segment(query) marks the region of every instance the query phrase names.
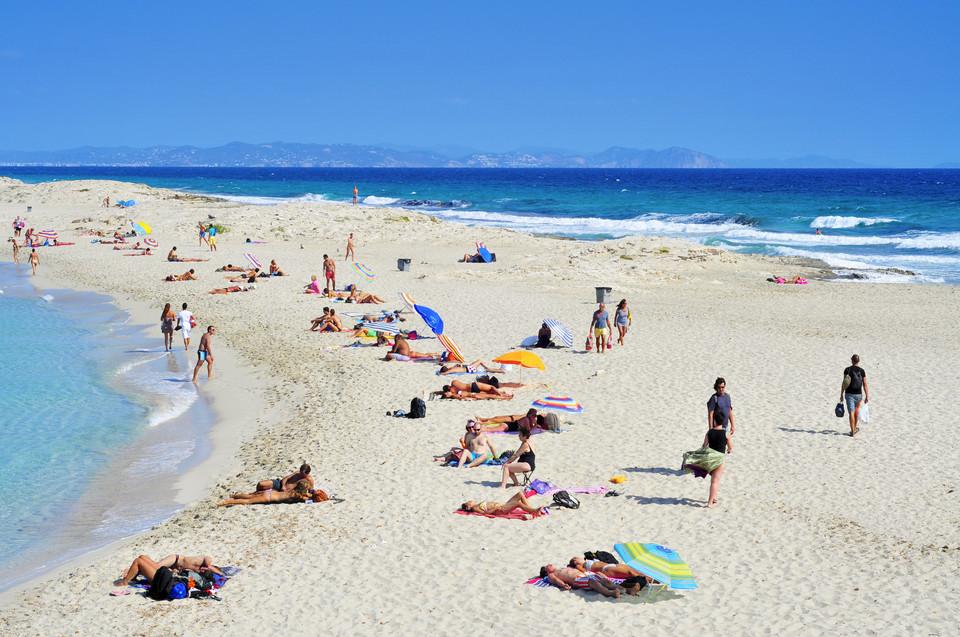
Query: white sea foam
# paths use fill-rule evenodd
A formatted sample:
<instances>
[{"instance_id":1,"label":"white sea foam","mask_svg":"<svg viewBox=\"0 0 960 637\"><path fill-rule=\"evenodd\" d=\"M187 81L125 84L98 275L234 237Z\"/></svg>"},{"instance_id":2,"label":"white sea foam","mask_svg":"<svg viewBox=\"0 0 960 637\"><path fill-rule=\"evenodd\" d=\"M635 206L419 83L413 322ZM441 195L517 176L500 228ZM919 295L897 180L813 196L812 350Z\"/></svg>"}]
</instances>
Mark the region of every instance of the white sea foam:
<instances>
[{"instance_id":1,"label":"white sea foam","mask_svg":"<svg viewBox=\"0 0 960 637\"><path fill-rule=\"evenodd\" d=\"M552 233L572 235L589 235L602 234L619 237L637 234L654 235L715 235L723 234L745 226L733 222L703 223L702 220L717 217L706 213L702 215L691 215L684 217L669 217L657 214L642 215L631 219L605 219L590 217L553 217L516 215L467 209L433 211L434 216L468 225L493 225L537 233Z\"/></svg>"},{"instance_id":2,"label":"white sea foam","mask_svg":"<svg viewBox=\"0 0 960 637\"><path fill-rule=\"evenodd\" d=\"M885 223L898 223L899 220L891 218L873 218L850 216L851 217L831 215L832 216L821 216L814 219L810 224L810 228L831 228L835 229L850 228L861 226L868 226Z\"/></svg>"},{"instance_id":3,"label":"white sea foam","mask_svg":"<svg viewBox=\"0 0 960 637\"><path fill-rule=\"evenodd\" d=\"M370 195L362 199L362 203L369 205L388 206L401 201L399 198L383 197Z\"/></svg>"},{"instance_id":4,"label":"white sea foam","mask_svg":"<svg viewBox=\"0 0 960 637\"><path fill-rule=\"evenodd\" d=\"M934 233L930 233L902 239L897 242L897 248L904 249L941 249L960 250L960 233L946 233L942 234Z\"/></svg>"},{"instance_id":5,"label":"white sea foam","mask_svg":"<svg viewBox=\"0 0 960 637\"><path fill-rule=\"evenodd\" d=\"M132 351L156 354L152 356L144 356L132 361L121 364L116 371L116 376L121 376L127 373L136 367L165 357L167 352L161 352L157 350L140 349Z\"/></svg>"}]
</instances>

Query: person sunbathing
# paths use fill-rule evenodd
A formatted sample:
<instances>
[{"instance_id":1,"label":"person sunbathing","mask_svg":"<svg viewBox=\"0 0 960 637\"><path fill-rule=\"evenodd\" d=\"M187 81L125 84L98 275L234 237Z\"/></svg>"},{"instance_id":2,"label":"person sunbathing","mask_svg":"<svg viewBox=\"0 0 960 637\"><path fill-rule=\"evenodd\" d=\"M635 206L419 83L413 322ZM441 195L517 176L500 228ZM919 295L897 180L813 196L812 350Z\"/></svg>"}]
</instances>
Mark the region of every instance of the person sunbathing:
<instances>
[{"instance_id":1,"label":"person sunbathing","mask_svg":"<svg viewBox=\"0 0 960 637\"><path fill-rule=\"evenodd\" d=\"M524 425L531 429L543 426L543 416L539 416L536 409L532 408L525 414L496 416L485 419L474 414L475 421L481 425L481 430L485 432L518 432L520 427Z\"/></svg>"},{"instance_id":2,"label":"person sunbathing","mask_svg":"<svg viewBox=\"0 0 960 637\"><path fill-rule=\"evenodd\" d=\"M393 337L393 346L390 350L391 357L385 360L406 360L418 358L439 358L440 354L437 352L430 352L425 354L410 348L410 343L404 338L398 334ZM397 354L406 358L397 358Z\"/></svg>"},{"instance_id":3,"label":"person sunbathing","mask_svg":"<svg viewBox=\"0 0 960 637\"><path fill-rule=\"evenodd\" d=\"M555 586L568 591L573 588L580 589L589 589L608 597L619 598L622 589L600 573L585 573L570 567L559 568L552 564L548 564L540 569L540 576ZM635 596L639 590L638 585L625 591Z\"/></svg>"},{"instance_id":4,"label":"person sunbathing","mask_svg":"<svg viewBox=\"0 0 960 637\"><path fill-rule=\"evenodd\" d=\"M169 275L163 280L168 281L176 281L197 280L194 269L190 269L189 271L181 275Z\"/></svg>"},{"instance_id":5,"label":"person sunbathing","mask_svg":"<svg viewBox=\"0 0 960 637\"><path fill-rule=\"evenodd\" d=\"M451 380L449 386L451 390L460 391L468 391L472 393L483 393L500 395L501 391L495 385L478 381L474 381L469 383L457 380Z\"/></svg>"},{"instance_id":6,"label":"person sunbathing","mask_svg":"<svg viewBox=\"0 0 960 637\"><path fill-rule=\"evenodd\" d=\"M224 288L218 288L207 292L207 294L225 294L237 292L242 292L251 291L256 289L255 285L252 284L248 286L243 286L239 285L231 286Z\"/></svg>"},{"instance_id":7,"label":"person sunbathing","mask_svg":"<svg viewBox=\"0 0 960 637\"><path fill-rule=\"evenodd\" d=\"M249 505L256 504L297 503L301 503L311 499L315 502L325 501L330 498L322 489L310 490L310 482L303 478L292 490L281 492L270 489L248 494L232 494L230 499L220 502L217 506Z\"/></svg>"},{"instance_id":8,"label":"person sunbathing","mask_svg":"<svg viewBox=\"0 0 960 637\"><path fill-rule=\"evenodd\" d=\"M121 256L143 256L152 255L150 247L146 247L139 252L129 253Z\"/></svg>"},{"instance_id":9,"label":"person sunbathing","mask_svg":"<svg viewBox=\"0 0 960 637\"><path fill-rule=\"evenodd\" d=\"M194 571L200 573L207 571L222 575L221 569L214 565L210 556L187 556L176 554L172 554L156 562L146 555L138 556L115 584L123 586L128 585L140 575L143 575L147 582L152 584L153 578L159 568L166 567L175 572L184 571Z\"/></svg>"},{"instance_id":10,"label":"person sunbathing","mask_svg":"<svg viewBox=\"0 0 960 637\"><path fill-rule=\"evenodd\" d=\"M171 262L204 262L210 259L191 258L187 258L179 257L176 253L177 248L175 245L167 255L167 260Z\"/></svg>"},{"instance_id":11,"label":"person sunbathing","mask_svg":"<svg viewBox=\"0 0 960 637\"><path fill-rule=\"evenodd\" d=\"M502 367L495 368L490 366L482 360L478 359L471 363L458 363L442 365L439 373L440 375L462 373L475 374L481 371L486 371L490 373L504 373Z\"/></svg>"},{"instance_id":12,"label":"person sunbathing","mask_svg":"<svg viewBox=\"0 0 960 637\"><path fill-rule=\"evenodd\" d=\"M313 478L310 476L311 468L309 464L303 463L296 472L291 473L283 478L279 478L259 481L256 486L256 491L264 491L272 489L279 492L285 492L294 488L302 480L308 481L310 490L314 488Z\"/></svg>"},{"instance_id":13,"label":"person sunbathing","mask_svg":"<svg viewBox=\"0 0 960 637\"><path fill-rule=\"evenodd\" d=\"M626 564L616 564L608 563L595 559L587 559L583 557L573 557L567 565L582 572L588 572L601 573L608 577L620 579L636 578L642 580L641 588L654 580Z\"/></svg>"},{"instance_id":14,"label":"person sunbathing","mask_svg":"<svg viewBox=\"0 0 960 637\"><path fill-rule=\"evenodd\" d=\"M275 260L271 260L269 268L269 276L287 276L278 266Z\"/></svg>"},{"instance_id":15,"label":"person sunbathing","mask_svg":"<svg viewBox=\"0 0 960 637\"><path fill-rule=\"evenodd\" d=\"M379 297L371 293L366 293L358 290L357 286L352 286L352 289L347 297L346 302L352 302L358 304L364 304L371 303L378 304L385 303L385 301Z\"/></svg>"},{"instance_id":16,"label":"person sunbathing","mask_svg":"<svg viewBox=\"0 0 960 637\"><path fill-rule=\"evenodd\" d=\"M793 277L788 279L778 276L772 278L768 278L768 280L779 284L806 284L808 283L804 278L799 275Z\"/></svg>"},{"instance_id":17,"label":"person sunbathing","mask_svg":"<svg viewBox=\"0 0 960 637\"><path fill-rule=\"evenodd\" d=\"M467 501L461 504L460 509L462 511L491 515L506 515L518 509L520 509L527 513L531 513L537 516L549 513L547 507L536 508L529 505L528 501L521 490L517 493L504 503L493 502L491 501L481 502Z\"/></svg>"},{"instance_id":18,"label":"person sunbathing","mask_svg":"<svg viewBox=\"0 0 960 637\"><path fill-rule=\"evenodd\" d=\"M255 268L251 270L243 273L238 276L230 277L224 277L231 282L236 283L246 282L249 283L255 283L259 272L259 268Z\"/></svg>"},{"instance_id":19,"label":"person sunbathing","mask_svg":"<svg viewBox=\"0 0 960 637\"><path fill-rule=\"evenodd\" d=\"M473 255L465 254L462 259L458 260L458 262L465 263L475 263L484 262L483 258L478 253Z\"/></svg>"},{"instance_id":20,"label":"person sunbathing","mask_svg":"<svg viewBox=\"0 0 960 637\"><path fill-rule=\"evenodd\" d=\"M440 395L442 399L471 400L509 400L513 398L513 394L496 390L497 393L488 392L480 390L478 391L472 391L453 388L451 385L446 385L439 391L432 392L432 395ZM496 389L488 385L491 389ZM470 384L475 385L476 383Z\"/></svg>"},{"instance_id":21,"label":"person sunbathing","mask_svg":"<svg viewBox=\"0 0 960 637\"><path fill-rule=\"evenodd\" d=\"M248 269L243 267L238 266L234 266L231 264L221 267L216 270L218 272L244 272Z\"/></svg>"}]
</instances>

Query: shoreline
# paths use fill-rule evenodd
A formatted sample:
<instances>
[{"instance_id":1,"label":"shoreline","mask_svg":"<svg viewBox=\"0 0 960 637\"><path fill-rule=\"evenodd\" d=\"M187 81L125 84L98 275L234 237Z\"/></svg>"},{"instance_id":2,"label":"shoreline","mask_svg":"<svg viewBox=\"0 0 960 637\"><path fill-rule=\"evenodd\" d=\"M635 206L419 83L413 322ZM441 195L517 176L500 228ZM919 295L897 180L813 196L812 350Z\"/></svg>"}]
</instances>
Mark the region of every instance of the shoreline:
<instances>
[{"instance_id":1,"label":"shoreline","mask_svg":"<svg viewBox=\"0 0 960 637\"><path fill-rule=\"evenodd\" d=\"M115 538L86 549L82 554L58 558L51 567L33 562L30 567L38 571L25 580L14 581L0 591L0 606L19 593L44 583L71 569L88 565L104 552L137 538L179 514L215 484L216 477L229 469L237 446L229 433L250 430L250 420L241 414L257 412L263 401L257 390L260 380L243 365L232 350L221 347L214 350L219 360L239 372L230 377L235 386L244 390L239 397L231 396L229 402L219 391L208 392L201 389L200 397L181 413L145 427L136 438L116 451L119 457L127 457L118 465L114 460L91 476L83 494L90 497L92 491L112 489L111 480L149 460L145 454L150 446L149 439L167 440L173 428L181 429L188 420L194 428L199 411L203 417L201 428L192 439L208 449L195 447L181 460L174 463L174 470L164 473L161 485L151 484L155 496L152 504L175 507L168 513L163 513L161 518L132 533L107 532ZM51 294L92 294L102 297L105 304L112 306L126 318L122 326L132 344L162 341L155 333L155 309L129 299L111 295L93 287L71 286L71 282L58 278L36 276L27 279L38 295ZM100 527L91 525L86 530L91 542ZM116 379L108 381L125 394L132 391L131 387L121 388ZM239 427L228 427L228 423L238 423ZM160 405L151 404L151 411ZM149 421L149 412L144 416Z\"/></svg>"},{"instance_id":2,"label":"shoreline","mask_svg":"<svg viewBox=\"0 0 960 637\"><path fill-rule=\"evenodd\" d=\"M940 387L960 380L960 372L947 367L931 382L931 361L960 353L951 318L960 307L960 290L949 286L818 282L802 286L768 284L770 271L813 274L789 260L747 256L671 239L636 237L596 242L560 241L497 228L462 228L414 213L315 203L269 207L164 200L165 191L113 182L41 184L29 190L35 201L51 201L33 214L59 228L114 227L127 221L95 207L99 194L144 200L136 215L151 221L163 252L173 243L184 256L203 256L192 228L200 218L228 225L215 260L199 266L200 281L164 285L159 278L175 269L160 258L127 259L91 243L43 252L41 267L69 273L78 282L100 285L145 304L175 293L219 326L222 339L272 385L262 391L268 411L244 413L251 422L246 432L222 431L238 445L233 467L173 518L51 580L0 598L0 626L13 633L60 634L83 622L92 633L137 627L147 635L191 628L310 634L304 619L322 614L331 633L408 632L415 629L501 632L504 621L533 625L566 624L619 633L636 627L638 617L688 633L709 620L717 631L833 632L948 632L957 627L946 611L960 600L955 577L960 561L954 481L939 468L959 459ZM504 404L429 401L425 420L407 421L383 416L441 384L428 365L383 362L377 348L328 349L353 340L304 329L327 301L299 293L326 251L336 254L340 285L359 280L341 256L347 232L356 232L359 258L377 274L365 287L399 307L398 291L436 309L469 360L499 356L536 331L543 316L559 319L574 332L574 349L542 350L546 371L525 370L522 380L550 387L517 389L517 398ZM538 478L566 486L608 486L611 476L627 476L620 497L583 496L581 508L526 522L474 518L452 514L463 500L504 500L496 468L461 470L437 467L431 456L452 446L472 414L518 413L546 393L577 398L582 414L560 414L566 433L535 436ZM677 550L693 570L700 589L636 609L632 599L613 601L522 584L541 566L624 541L657 542ZM109 583L139 552L158 557L174 552L212 555L218 563L244 569L222 592L223 602L156 605L140 597L108 598ZM736 409L737 438L716 510L705 510L706 485L677 471L682 452L700 445L710 384L724 375ZM304 462L312 464L317 485L343 497L343 502L306 505L215 508L217 499ZM581 350L596 286L609 286L634 309L626 344L602 356ZM855 351L868 369L874 422L851 440L833 413L841 370ZM252 294L205 296L223 278L212 269L251 250L294 274L265 282ZM479 238L499 254L496 264L454 263ZM411 272L396 271L396 258L412 258ZM416 349L433 352L439 341L423 340ZM0 216L21 202L4 202L0 187ZM418 319L409 316L405 329L424 329ZM338 313L373 308L336 305ZM499 436L497 450L518 444ZM270 242L251 249L244 237Z\"/></svg>"}]
</instances>

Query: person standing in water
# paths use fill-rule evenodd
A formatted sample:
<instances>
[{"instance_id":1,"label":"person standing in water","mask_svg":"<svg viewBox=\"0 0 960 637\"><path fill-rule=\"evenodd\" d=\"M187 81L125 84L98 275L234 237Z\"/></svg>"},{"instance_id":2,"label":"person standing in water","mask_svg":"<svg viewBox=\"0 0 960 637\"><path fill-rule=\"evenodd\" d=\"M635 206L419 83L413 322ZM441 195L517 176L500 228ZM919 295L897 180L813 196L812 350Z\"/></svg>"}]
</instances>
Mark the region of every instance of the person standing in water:
<instances>
[{"instance_id":1,"label":"person standing in water","mask_svg":"<svg viewBox=\"0 0 960 637\"><path fill-rule=\"evenodd\" d=\"M358 201L358 188L355 186L353 189L353 205L357 205Z\"/></svg>"},{"instance_id":2,"label":"person standing in water","mask_svg":"<svg viewBox=\"0 0 960 637\"><path fill-rule=\"evenodd\" d=\"M197 378L200 368L207 363L208 379L212 379L213 353L212 355L211 344L212 337L215 333L215 327L211 325L207 329L206 333L202 336L198 349L198 361L195 367L193 375L193 382L197 382Z\"/></svg>"}]
</instances>

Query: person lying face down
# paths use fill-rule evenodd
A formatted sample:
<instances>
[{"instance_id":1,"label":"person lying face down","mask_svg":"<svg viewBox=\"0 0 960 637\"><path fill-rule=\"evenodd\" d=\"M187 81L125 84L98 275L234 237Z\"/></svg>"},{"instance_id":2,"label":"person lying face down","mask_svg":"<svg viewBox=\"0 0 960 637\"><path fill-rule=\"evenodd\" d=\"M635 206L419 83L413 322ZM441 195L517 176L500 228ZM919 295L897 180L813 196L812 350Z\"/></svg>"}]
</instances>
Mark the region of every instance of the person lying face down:
<instances>
[{"instance_id":1,"label":"person lying face down","mask_svg":"<svg viewBox=\"0 0 960 637\"><path fill-rule=\"evenodd\" d=\"M317 489L311 491L310 487L311 483L309 479L302 479L297 483L296 487L291 490L283 492L277 492L271 489L248 494L232 494L231 498L221 502L216 506L226 506L260 504L293 503L304 502L311 499L315 502L327 501L329 497L323 490Z\"/></svg>"},{"instance_id":2,"label":"person lying face down","mask_svg":"<svg viewBox=\"0 0 960 637\"><path fill-rule=\"evenodd\" d=\"M513 398L513 394L502 391L488 384L476 382L468 383L454 380L448 385L444 385L442 389L437 392L433 392L434 395L439 395L445 399L468 400L491 400L496 399L507 400Z\"/></svg>"}]
</instances>

